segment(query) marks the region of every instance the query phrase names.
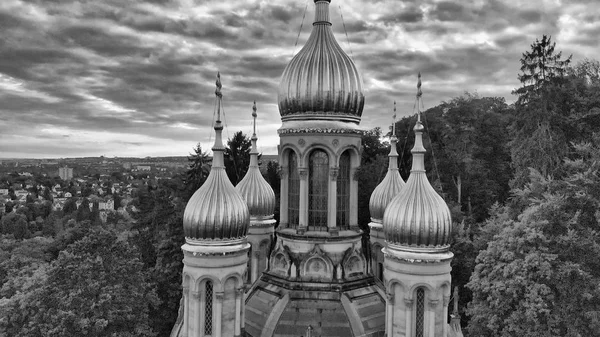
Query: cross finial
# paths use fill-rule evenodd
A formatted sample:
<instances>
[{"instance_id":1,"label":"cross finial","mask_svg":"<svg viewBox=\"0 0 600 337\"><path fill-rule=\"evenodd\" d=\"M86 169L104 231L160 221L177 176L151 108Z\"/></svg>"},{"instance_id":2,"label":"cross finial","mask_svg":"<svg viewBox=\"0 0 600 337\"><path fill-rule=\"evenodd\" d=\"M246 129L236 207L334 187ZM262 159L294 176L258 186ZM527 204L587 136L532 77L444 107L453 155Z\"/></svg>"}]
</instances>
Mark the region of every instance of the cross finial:
<instances>
[{"instance_id":1,"label":"cross finial","mask_svg":"<svg viewBox=\"0 0 600 337\"><path fill-rule=\"evenodd\" d=\"M253 136L257 135L256 134L256 125L257 111L256 102L255 100L252 108L253 112L252 111L253 121Z\"/></svg>"},{"instance_id":2,"label":"cross finial","mask_svg":"<svg viewBox=\"0 0 600 337\"><path fill-rule=\"evenodd\" d=\"M396 119L396 101L394 101L394 106L393 110L394 112L393 119L392 132L392 136L395 136Z\"/></svg>"},{"instance_id":3,"label":"cross finial","mask_svg":"<svg viewBox=\"0 0 600 337\"><path fill-rule=\"evenodd\" d=\"M420 102L422 94L421 85L421 73L419 72L418 74L417 91L416 97L417 101L417 106L418 120L420 123L421 119Z\"/></svg>"},{"instance_id":4,"label":"cross finial","mask_svg":"<svg viewBox=\"0 0 600 337\"><path fill-rule=\"evenodd\" d=\"M217 97L217 121L219 121L221 120L220 115L221 117L221 105L222 95L221 90L222 86L220 78L220 72L217 73L217 74L215 94Z\"/></svg>"}]
</instances>

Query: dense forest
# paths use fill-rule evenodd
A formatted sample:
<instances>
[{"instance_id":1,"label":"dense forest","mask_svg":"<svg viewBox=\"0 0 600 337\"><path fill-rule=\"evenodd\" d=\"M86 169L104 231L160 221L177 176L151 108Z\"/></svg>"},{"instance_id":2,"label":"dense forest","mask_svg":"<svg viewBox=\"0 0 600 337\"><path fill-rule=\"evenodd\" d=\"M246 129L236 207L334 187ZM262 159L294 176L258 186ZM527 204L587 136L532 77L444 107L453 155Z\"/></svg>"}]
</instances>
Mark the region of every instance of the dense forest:
<instances>
[{"instance_id":1,"label":"dense forest","mask_svg":"<svg viewBox=\"0 0 600 337\"><path fill-rule=\"evenodd\" d=\"M466 336L595 336L600 335L600 143L600 61L587 60L574 64L559 52L549 37L544 36L521 55L521 69L515 69L522 86L513 91L517 102L508 105L502 98L466 93L424 111L426 162L428 178L450 206L454 224L451 249L454 254L452 280L461 292L459 307ZM52 211L29 203L15 211L4 214L0 221L0 336L167 336L175 321L181 296L182 253L180 248L183 243L182 215L187 201L210 173L209 157L198 145L190 156L188 173L145 185L137 190L131 218L112 217L100 222L95 208L66 206L62 211ZM370 194L386 173L389 145L381 129L377 128L364 133L361 166L356 175L359 185L359 223L368 236ZM239 131L228 141L226 155L227 174L234 185L245 175L249 162L250 140ZM397 121L399 166L405 180L410 173L415 115ZM279 192L278 164L268 161L264 170L267 181Z\"/></svg>"}]
</instances>

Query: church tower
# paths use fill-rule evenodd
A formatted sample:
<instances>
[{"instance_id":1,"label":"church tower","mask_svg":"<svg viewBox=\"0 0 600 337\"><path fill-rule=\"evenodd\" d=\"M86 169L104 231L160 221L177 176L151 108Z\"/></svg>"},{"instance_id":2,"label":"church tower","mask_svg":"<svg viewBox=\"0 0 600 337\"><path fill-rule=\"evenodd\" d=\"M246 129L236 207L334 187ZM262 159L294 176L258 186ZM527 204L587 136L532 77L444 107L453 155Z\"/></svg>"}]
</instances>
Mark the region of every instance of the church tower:
<instances>
[{"instance_id":1,"label":"church tower","mask_svg":"<svg viewBox=\"0 0 600 337\"><path fill-rule=\"evenodd\" d=\"M253 133L251 139L252 146L250 154L250 163L249 168L246 174L236 187L236 189L242 196L247 203L250 215L250 226L248 230L248 241L251 247L249 253L249 261L246 279L246 283L250 284L254 283L261 273L267 269L268 255L269 254L274 234L274 213L276 198L272 188L263 177L259 169L258 162L258 157L256 129L256 123L257 113L256 102L254 102L252 115L253 117Z\"/></svg>"},{"instance_id":2,"label":"church tower","mask_svg":"<svg viewBox=\"0 0 600 337\"><path fill-rule=\"evenodd\" d=\"M383 218L383 228L387 245L384 249L384 273L387 297L386 324L387 337L447 337L449 328L447 321L451 282L450 265L453 255L449 250L449 242L451 227L450 209L430 184L425 173L424 158L426 151L423 145L422 136L424 129L421 119L421 114L418 109L418 119L414 128L415 142L412 151L413 157L411 173L402 192L392 199L385 211ZM417 100L417 108L421 98L421 81L419 73Z\"/></svg>"},{"instance_id":3,"label":"church tower","mask_svg":"<svg viewBox=\"0 0 600 337\"><path fill-rule=\"evenodd\" d=\"M393 198L400 193L405 184L399 172L398 165L398 155L396 147L397 143L396 132L396 106L394 101L394 111L391 140L390 139L391 146L389 156L388 170L385 177L373 191L370 198L369 207L371 218L371 222L369 223L371 248L371 269L373 274L380 282L384 282L383 274L384 270L383 266L384 262L384 258L382 250L385 246L385 238L383 230L383 217L386 207Z\"/></svg>"},{"instance_id":4,"label":"church tower","mask_svg":"<svg viewBox=\"0 0 600 337\"><path fill-rule=\"evenodd\" d=\"M360 164L361 135L362 131L359 127L364 104L364 91L362 79L353 61L340 47L333 34L329 13L330 0L315 0L315 16L311 34L305 45L293 58L284 70L279 87L278 102L282 125L278 131L280 138L278 150L281 173L280 222L276 232L277 238L270 256L268 268L252 286L247 293L245 332L252 336L302 336L309 331L314 336L366 336L384 333L385 297L368 271L361 231L358 226L358 184L353 175Z\"/></svg>"},{"instance_id":5,"label":"church tower","mask_svg":"<svg viewBox=\"0 0 600 337\"><path fill-rule=\"evenodd\" d=\"M183 294L177 321L171 333L171 337L198 337L202 336L225 337L240 336L243 324L244 302L244 287L243 276L247 266L249 245L246 237L249 224L249 212L245 201L228 179L224 164L224 147L222 142L221 103L222 98L220 76L217 75L216 89L217 109L217 119L214 127L216 135L213 149L213 161L210 173L203 185L193 195L185 208L183 220L185 243L182 248L184 254L183 283Z\"/></svg>"}]
</instances>

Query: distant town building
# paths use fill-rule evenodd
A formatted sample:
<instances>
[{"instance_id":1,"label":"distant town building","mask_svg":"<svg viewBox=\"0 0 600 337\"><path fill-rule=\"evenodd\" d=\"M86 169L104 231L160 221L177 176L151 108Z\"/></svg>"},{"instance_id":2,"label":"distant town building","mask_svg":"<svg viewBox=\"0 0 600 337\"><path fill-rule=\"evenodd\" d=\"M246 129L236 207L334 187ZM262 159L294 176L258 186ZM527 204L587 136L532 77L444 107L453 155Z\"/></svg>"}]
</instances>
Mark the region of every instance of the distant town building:
<instances>
[{"instance_id":1,"label":"distant town building","mask_svg":"<svg viewBox=\"0 0 600 337\"><path fill-rule=\"evenodd\" d=\"M136 166L136 168L138 171L149 171L151 170L151 166L144 165L140 165Z\"/></svg>"},{"instance_id":2,"label":"distant town building","mask_svg":"<svg viewBox=\"0 0 600 337\"><path fill-rule=\"evenodd\" d=\"M69 180L73 178L73 168L70 168L66 166L64 167L60 167L59 170L59 177L63 180Z\"/></svg>"}]
</instances>

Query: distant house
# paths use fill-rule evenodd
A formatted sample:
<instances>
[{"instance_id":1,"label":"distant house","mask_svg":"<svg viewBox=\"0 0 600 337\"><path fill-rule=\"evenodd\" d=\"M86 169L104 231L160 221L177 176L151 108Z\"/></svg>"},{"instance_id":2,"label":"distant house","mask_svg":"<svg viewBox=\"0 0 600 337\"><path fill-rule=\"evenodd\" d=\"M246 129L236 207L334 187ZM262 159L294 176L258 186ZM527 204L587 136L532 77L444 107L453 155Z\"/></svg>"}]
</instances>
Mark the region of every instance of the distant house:
<instances>
[{"instance_id":1,"label":"distant house","mask_svg":"<svg viewBox=\"0 0 600 337\"><path fill-rule=\"evenodd\" d=\"M66 167L63 167L59 168L59 173L58 171L59 177L63 180L69 180L73 178L73 168L71 168L64 166Z\"/></svg>"},{"instance_id":2,"label":"distant house","mask_svg":"<svg viewBox=\"0 0 600 337\"><path fill-rule=\"evenodd\" d=\"M145 165L137 165L136 168L139 171L151 171L151 166Z\"/></svg>"},{"instance_id":3,"label":"distant house","mask_svg":"<svg viewBox=\"0 0 600 337\"><path fill-rule=\"evenodd\" d=\"M6 197L9 193L9 190L6 188L0 188L0 195L6 195Z\"/></svg>"}]
</instances>

